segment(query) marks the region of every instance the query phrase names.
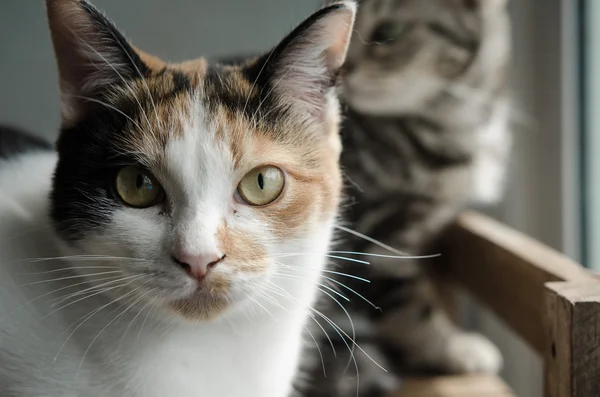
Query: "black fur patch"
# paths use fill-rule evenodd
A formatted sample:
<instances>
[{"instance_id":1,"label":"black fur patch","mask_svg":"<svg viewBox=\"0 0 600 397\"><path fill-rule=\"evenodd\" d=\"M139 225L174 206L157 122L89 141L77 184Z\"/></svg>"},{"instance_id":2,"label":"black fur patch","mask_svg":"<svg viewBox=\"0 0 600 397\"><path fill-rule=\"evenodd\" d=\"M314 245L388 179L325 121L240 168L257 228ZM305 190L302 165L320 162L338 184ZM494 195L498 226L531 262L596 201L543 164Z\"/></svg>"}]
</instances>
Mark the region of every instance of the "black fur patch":
<instances>
[{"instance_id":1,"label":"black fur patch","mask_svg":"<svg viewBox=\"0 0 600 397\"><path fill-rule=\"evenodd\" d=\"M240 90L235 90L235 83L226 85L230 77L231 71L218 65L209 67L204 82L206 91L209 95L213 103L208 103L209 107L215 104L219 104L233 113L243 113L249 122L256 122L264 124L272 128L266 128L269 130L274 130L274 126L280 124L281 120L286 117L287 109L279 106L274 101L275 95L272 91L270 84L265 85L261 85L253 80L247 81L252 88L250 92L243 92Z\"/></svg>"},{"instance_id":2,"label":"black fur patch","mask_svg":"<svg viewBox=\"0 0 600 397\"><path fill-rule=\"evenodd\" d=\"M171 72L173 80L173 86L174 86L172 94L173 96L179 93L184 92L190 92L192 89L192 84L189 78L183 73L177 70L172 70Z\"/></svg>"},{"instance_id":3,"label":"black fur patch","mask_svg":"<svg viewBox=\"0 0 600 397\"><path fill-rule=\"evenodd\" d=\"M51 196L51 216L57 230L66 240L77 241L90 229L101 228L111 221L113 211L121 205L113 193L113 179L119 166L134 162L133 158L129 159L123 158L111 144L117 140L127 124L127 117L111 109L103 109L86 117L73 126L62 130L57 145L59 160L55 171ZM127 114L127 107L120 109Z\"/></svg>"},{"instance_id":4,"label":"black fur patch","mask_svg":"<svg viewBox=\"0 0 600 397\"><path fill-rule=\"evenodd\" d=\"M28 151L51 150L52 146L50 143L27 132L19 128L5 125L0 125L0 158L8 158Z\"/></svg>"}]
</instances>

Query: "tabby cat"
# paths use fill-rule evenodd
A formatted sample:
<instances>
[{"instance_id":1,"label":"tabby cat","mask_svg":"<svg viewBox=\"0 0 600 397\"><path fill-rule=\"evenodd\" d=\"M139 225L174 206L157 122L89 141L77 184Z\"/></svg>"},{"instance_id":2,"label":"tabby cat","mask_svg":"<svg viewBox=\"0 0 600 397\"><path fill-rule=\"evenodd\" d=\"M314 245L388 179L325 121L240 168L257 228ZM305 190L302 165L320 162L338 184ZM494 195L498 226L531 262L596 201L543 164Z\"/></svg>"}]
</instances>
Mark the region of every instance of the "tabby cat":
<instances>
[{"instance_id":1,"label":"tabby cat","mask_svg":"<svg viewBox=\"0 0 600 397\"><path fill-rule=\"evenodd\" d=\"M0 396L7 397L168 397L288 397L300 354L303 331L329 248L341 191L339 120L336 80L350 41L356 6L353 2L339 2L318 10L264 56L237 68L208 64L204 59L171 65L135 49L106 17L85 0L46 0L50 29L56 54L63 98L62 124L56 150L11 128L0 129Z\"/></svg>"},{"instance_id":2,"label":"tabby cat","mask_svg":"<svg viewBox=\"0 0 600 397\"><path fill-rule=\"evenodd\" d=\"M302 395L356 397L357 379L361 395L371 397L383 395L398 387L399 375L414 371L432 371L450 373L499 371L503 361L496 347L481 335L465 332L454 325L443 310L423 262L416 259L399 260L378 255L394 255L394 248L413 255L436 253L435 238L472 199L490 203L500 198L511 139L508 128L507 68L509 60L510 29L505 0L363 0L360 7L345 69L343 98L347 104L342 131L343 145L342 165L348 181L346 219L353 229L382 243L369 242L363 238L345 238L338 250L366 254L353 257L371 265L338 260L337 268L326 276L325 313L331 321L321 321L313 335L326 331L329 335L318 339L319 351L307 351L299 385ZM349 350L353 350L357 368L351 360ZM339 324L342 330L335 330L331 323ZM353 336L360 348L348 340Z\"/></svg>"}]
</instances>

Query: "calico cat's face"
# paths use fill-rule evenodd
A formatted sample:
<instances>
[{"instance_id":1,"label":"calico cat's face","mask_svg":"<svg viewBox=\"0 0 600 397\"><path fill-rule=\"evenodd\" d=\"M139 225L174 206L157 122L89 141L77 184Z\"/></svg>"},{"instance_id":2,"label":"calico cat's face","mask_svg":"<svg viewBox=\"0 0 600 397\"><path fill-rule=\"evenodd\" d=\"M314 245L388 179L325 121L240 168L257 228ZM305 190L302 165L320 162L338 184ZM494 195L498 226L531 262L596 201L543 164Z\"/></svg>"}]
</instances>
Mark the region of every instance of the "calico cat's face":
<instances>
[{"instance_id":1,"label":"calico cat's face","mask_svg":"<svg viewBox=\"0 0 600 397\"><path fill-rule=\"evenodd\" d=\"M340 195L338 106L333 87L337 73L344 60L354 17L354 4L345 2L326 7L308 19L268 54L241 67L210 66L203 59L176 65L166 64L131 47L113 25L84 0L47 0L50 25L58 62L64 99L63 125L58 144L59 160L54 179L51 214L59 236L70 254L109 256L93 263L114 267L125 276L119 286L144 303L154 304L192 319L208 319L249 300L263 288L275 288L272 279L283 265L285 255L326 251ZM307 265L303 272L317 275L321 268ZM94 273L94 266L83 268L78 264L77 272ZM99 284L90 274L90 282Z\"/></svg>"},{"instance_id":2,"label":"calico cat's face","mask_svg":"<svg viewBox=\"0 0 600 397\"><path fill-rule=\"evenodd\" d=\"M477 55L480 43L487 30L493 30L493 21L495 13L502 22L505 0L365 0L361 4L356 23L356 29L348 55L344 96L356 110L369 114L382 115L416 111L420 109L454 83L460 84L461 77L467 71ZM484 22L491 19L492 23L488 27Z\"/></svg>"}]
</instances>

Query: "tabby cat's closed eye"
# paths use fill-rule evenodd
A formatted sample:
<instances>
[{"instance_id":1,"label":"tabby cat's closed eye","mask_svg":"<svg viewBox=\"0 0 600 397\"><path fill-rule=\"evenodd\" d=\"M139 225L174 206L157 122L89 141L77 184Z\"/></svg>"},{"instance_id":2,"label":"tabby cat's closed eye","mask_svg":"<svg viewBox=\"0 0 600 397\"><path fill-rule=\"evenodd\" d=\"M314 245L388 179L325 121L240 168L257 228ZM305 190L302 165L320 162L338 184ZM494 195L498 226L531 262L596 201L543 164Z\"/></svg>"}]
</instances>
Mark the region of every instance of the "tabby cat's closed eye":
<instances>
[{"instance_id":1,"label":"tabby cat's closed eye","mask_svg":"<svg viewBox=\"0 0 600 397\"><path fill-rule=\"evenodd\" d=\"M378 44L383 44L390 43L396 40L401 37L405 30L406 25L400 22L390 21L385 21L378 25L373 31L371 38L371 42Z\"/></svg>"}]
</instances>

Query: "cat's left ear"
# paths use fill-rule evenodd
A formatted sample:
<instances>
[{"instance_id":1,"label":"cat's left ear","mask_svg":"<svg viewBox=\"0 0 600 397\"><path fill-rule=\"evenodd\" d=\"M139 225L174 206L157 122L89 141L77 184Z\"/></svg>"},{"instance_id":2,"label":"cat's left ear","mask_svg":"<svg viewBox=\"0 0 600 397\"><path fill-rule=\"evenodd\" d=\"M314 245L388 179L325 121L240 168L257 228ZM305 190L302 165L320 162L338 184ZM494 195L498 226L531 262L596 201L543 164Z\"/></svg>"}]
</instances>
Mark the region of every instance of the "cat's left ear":
<instances>
[{"instance_id":1,"label":"cat's left ear","mask_svg":"<svg viewBox=\"0 0 600 397\"><path fill-rule=\"evenodd\" d=\"M282 105L298 111L304 117L323 118L329 109L329 96L336 82L340 70L345 60L352 32L356 11L356 4L351 1L332 3L318 11L303 22L276 46L273 51L264 55L252 66L257 80L262 79L267 92L273 91Z\"/></svg>"},{"instance_id":2,"label":"cat's left ear","mask_svg":"<svg viewBox=\"0 0 600 397\"><path fill-rule=\"evenodd\" d=\"M61 90L63 95L63 118L70 120L79 116L90 108L98 105L101 101L105 101L112 87L130 83L134 79L146 77L150 72L149 64L142 59L145 55L134 48L105 16L85 0L46 0L47 14L59 72Z\"/></svg>"}]
</instances>

